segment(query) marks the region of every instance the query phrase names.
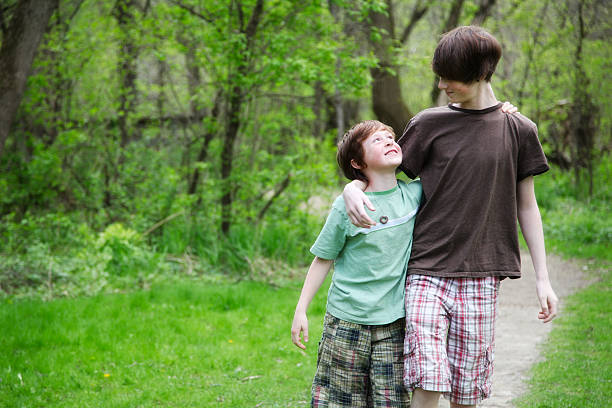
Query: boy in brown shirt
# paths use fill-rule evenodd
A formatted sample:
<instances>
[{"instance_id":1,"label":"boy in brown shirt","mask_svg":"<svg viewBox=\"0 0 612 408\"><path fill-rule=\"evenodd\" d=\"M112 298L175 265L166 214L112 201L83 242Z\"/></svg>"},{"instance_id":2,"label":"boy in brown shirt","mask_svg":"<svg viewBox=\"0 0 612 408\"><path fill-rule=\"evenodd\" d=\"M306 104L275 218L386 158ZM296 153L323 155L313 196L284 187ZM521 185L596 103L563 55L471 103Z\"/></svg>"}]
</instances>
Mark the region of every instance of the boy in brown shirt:
<instances>
[{"instance_id":1,"label":"boy in brown shirt","mask_svg":"<svg viewBox=\"0 0 612 408\"><path fill-rule=\"evenodd\" d=\"M423 201L416 221L406 289L405 385L413 392L412 408L436 407L441 392L451 400L451 407L473 407L489 396L494 347L494 327L499 285L502 278L520 278L520 256L516 223L518 219L532 258L536 275L536 289L541 308L538 317L546 323L556 316L558 301L548 277L541 219L534 192L533 177L549 169L537 136L536 125L521 114L509 115L503 113L490 85L491 77L501 56L501 47L493 36L480 27L457 27L443 36L434 53L433 70L440 77L439 88L445 91L451 102L448 106L429 109L419 113L411 120L399 142L404 158L400 169L412 178L420 176L423 188ZM372 225L362 206L372 207L361 191L364 186L352 181L345 189L344 196L349 216L355 225Z\"/></svg>"}]
</instances>

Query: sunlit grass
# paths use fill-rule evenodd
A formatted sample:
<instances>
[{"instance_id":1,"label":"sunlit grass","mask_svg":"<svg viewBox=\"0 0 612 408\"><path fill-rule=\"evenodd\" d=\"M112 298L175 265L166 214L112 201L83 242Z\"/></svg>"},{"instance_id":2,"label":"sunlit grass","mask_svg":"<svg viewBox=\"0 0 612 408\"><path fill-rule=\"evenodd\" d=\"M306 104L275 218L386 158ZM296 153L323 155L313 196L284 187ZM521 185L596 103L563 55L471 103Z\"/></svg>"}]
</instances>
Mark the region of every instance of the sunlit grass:
<instances>
[{"instance_id":1,"label":"sunlit grass","mask_svg":"<svg viewBox=\"0 0 612 408\"><path fill-rule=\"evenodd\" d=\"M272 407L307 406L310 400L309 389L316 362L316 344L321 331L325 294L323 289L311 307L311 343L305 355L290 342L290 325L300 286L277 289L265 284L242 282L237 284L186 284L154 288L150 291L85 298L56 300L51 302L22 301L12 304L5 300L0 307L0 348L0 400L3 406L87 407L212 406L242 407L247 406Z\"/></svg>"}]
</instances>

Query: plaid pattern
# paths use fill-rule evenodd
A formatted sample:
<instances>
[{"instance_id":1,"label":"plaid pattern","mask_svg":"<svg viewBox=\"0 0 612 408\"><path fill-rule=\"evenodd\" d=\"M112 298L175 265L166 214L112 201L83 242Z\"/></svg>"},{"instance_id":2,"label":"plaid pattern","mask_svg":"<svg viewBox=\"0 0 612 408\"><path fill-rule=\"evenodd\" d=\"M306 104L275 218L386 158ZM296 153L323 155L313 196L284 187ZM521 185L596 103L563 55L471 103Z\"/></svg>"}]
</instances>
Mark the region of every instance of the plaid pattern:
<instances>
[{"instance_id":1,"label":"plaid pattern","mask_svg":"<svg viewBox=\"0 0 612 408\"><path fill-rule=\"evenodd\" d=\"M475 405L490 395L490 380L493 368L494 331L499 285L500 280L496 277L476 278L442 278L420 275L410 275L407 280L406 309L405 367L404 383L411 392L416 388L441 392L455 404Z\"/></svg>"},{"instance_id":2,"label":"plaid pattern","mask_svg":"<svg viewBox=\"0 0 612 408\"><path fill-rule=\"evenodd\" d=\"M311 407L382 407L405 408L409 407L409 395L402 382L403 366L403 356L404 320L400 319L393 323L385 325L362 325L341 320L327 313L325 317L323 333L318 352L317 369L312 387Z\"/></svg>"}]
</instances>

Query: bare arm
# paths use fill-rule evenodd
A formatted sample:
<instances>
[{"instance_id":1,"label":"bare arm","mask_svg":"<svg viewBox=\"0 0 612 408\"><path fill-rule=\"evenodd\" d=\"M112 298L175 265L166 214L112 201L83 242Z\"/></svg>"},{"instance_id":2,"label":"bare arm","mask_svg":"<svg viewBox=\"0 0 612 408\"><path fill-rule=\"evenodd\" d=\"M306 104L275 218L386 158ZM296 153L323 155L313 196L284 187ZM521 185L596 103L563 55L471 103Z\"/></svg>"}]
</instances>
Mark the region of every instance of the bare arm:
<instances>
[{"instance_id":1,"label":"bare arm","mask_svg":"<svg viewBox=\"0 0 612 408\"><path fill-rule=\"evenodd\" d=\"M365 182L358 180L353 180L345 186L344 190L342 195L345 203L347 214L352 224L361 227L368 228L376 224L367 214L364 208L365 205L374 212L375 208L367 197L364 192L367 186Z\"/></svg>"},{"instance_id":2,"label":"bare arm","mask_svg":"<svg viewBox=\"0 0 612 408\"><path fill-rule=\"evenodd\" d=\"M558 299L550 283L546 262L546 257L543 230L540 212L537 203L534 188L534 178L530 176L519 182L517 190L517 196L518 218L520 226L531 256L535 272L536 282L536 290L541 309L537 317L545 323L551 321L556 315L558 311Z\"/></svg>"},{"instance_id":3,"label":"bare arm","mask_svg":"<svg viewBox=\"0 0 612 408\"><path fill-rule=\"evenodd\" d=\"M309 268L295 312L291 330L291 334L292 342L298 347L302 349L307 348L301 341L301 334L303 331L304 342L308 342L308 321L306 313L307 309L315 295L323 283L333 263L333 260L327 260L315 257Z\"/></svg>"}]
</instances>

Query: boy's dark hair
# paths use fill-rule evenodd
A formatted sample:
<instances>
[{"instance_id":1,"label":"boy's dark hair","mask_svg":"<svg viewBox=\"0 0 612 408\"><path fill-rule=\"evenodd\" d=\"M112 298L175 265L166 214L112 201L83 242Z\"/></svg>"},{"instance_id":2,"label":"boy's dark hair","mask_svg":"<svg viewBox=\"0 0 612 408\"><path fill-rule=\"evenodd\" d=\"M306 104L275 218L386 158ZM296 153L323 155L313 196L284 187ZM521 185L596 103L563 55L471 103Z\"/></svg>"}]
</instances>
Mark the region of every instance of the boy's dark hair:
<instances>
[{"instance_id":1,"label":"boy's dark hair","mask_svg":"<svg viewBox=\"0 0 612 408\"><path fill-rule=\"evenodd\" d=\"M483 79L490 81L502 53L501 46L497 39L481 27L473 26L460 26L443 35L435 50L432 64L432 68L436 75L444 79L470 83Z\"/></svg>"},{"instance_id":2,"label":"boy's dark hair","mask_svg":"<svg viewBox=\"0 0 612 408\"><path fill-rule=\"evenodd\" d=\"M366 168L367 166L363 159L364 153L362 142L369 136L377 131L382 129L387 130L395 137L395 133L391 127L377 120L366 120L355 125L346 132L338 143L337 157L337 161L345 176L351 180L360 180L368 182L366 175L359 169L354 168L351 164L352 159L362 168Z\"/></svg>"}]
</instances>

